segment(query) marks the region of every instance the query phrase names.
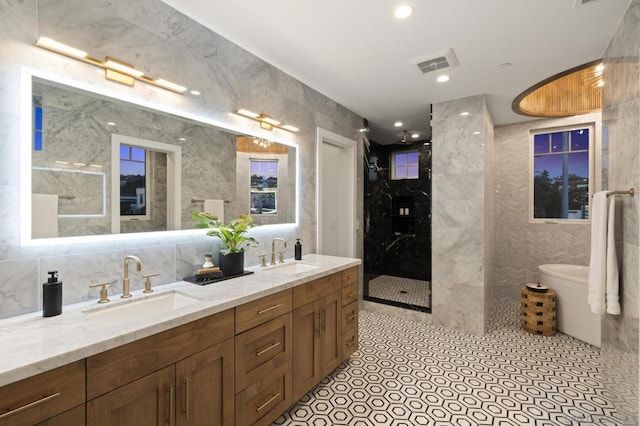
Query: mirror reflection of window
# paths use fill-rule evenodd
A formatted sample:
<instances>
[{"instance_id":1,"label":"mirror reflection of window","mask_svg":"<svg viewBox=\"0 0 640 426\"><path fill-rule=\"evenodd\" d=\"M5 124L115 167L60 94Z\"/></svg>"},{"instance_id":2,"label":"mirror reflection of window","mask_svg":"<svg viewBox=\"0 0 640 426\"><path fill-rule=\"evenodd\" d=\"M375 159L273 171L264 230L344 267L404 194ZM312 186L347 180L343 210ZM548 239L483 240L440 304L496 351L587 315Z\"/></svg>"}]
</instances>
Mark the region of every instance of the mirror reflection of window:
<instances>
[{"instance_id":1,"label":"mirror reflection of window","mask_svg":"<svg viewBox=\"0 0 640 426\"><path fill-rule=\"evenodd\" d=\"M139 219L143 219L148 217L147 181L149 164L147 160L148 156L147 150L140 147L125 145L120 145L120 214L122 218L126 217Z\"/></svg>"},{"instance_id":2,"label":"mirror reflection of window","mask_svg":"<svg viewBox=\"0 0 640 426\"><path fill-rule=\"evenodd\" d=\"M277 208L278 169L278 160L250 159L251 188L250 210L251 214L277 214Z\"/></svg>"},{"instance_id":3,"label":"mirror reflection of window","mask_svg":"<svg viewBox=\"0 0 640 426\"><path fill-rule=\"evenodd\" d=\"M34 151L43 151L44 136L43 135L43 118L42 96L33 96L33 147Z\"/></svg>"}]
</instances>

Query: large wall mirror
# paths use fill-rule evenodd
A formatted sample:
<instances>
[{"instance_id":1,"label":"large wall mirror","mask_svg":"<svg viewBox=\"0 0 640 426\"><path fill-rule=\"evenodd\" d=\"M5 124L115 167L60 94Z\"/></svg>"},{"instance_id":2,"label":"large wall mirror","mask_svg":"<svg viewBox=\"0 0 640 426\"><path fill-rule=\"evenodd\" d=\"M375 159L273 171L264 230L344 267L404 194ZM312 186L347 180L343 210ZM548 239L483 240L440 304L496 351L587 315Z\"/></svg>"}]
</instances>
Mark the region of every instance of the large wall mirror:
<instances>
[{"instance_id":1,"label":"large wall mirror","mask_svg":"<svg viewBox=\"0 0 640 426\"><path fill-rule=\"evenodd\" d=\"M258 225L296 223L297 149L295 145L230 130L183 116L116 99L74 85L23 72L23 80L22 109L30 111L23 127L22 144L23 191L31 195L21 204L31 209L21 216L31 215L30 226L23 227L23 240L32 241L57 238L98 236L193 229L192 211L210 211L227 221L244 213L250 213Z\"/></svg>"}]
</instances>

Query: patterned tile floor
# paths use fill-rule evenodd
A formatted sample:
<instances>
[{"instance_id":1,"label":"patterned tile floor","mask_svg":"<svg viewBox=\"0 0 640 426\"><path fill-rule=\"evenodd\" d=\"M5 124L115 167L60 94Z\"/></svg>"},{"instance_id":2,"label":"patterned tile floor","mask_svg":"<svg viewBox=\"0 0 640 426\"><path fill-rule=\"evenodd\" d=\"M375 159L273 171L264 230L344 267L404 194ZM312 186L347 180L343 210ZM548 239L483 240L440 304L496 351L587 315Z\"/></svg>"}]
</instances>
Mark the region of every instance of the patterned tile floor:
<instances>
[{"instance_id":1,"label":"patterned tile floor","mask_svg":"<svg viewBox=\"0 0 640 426\"><path fill-rule=\"evenodd\" d=\"M368 284L369 291L368 295L372 297L413 305L425 307L430 307L430 281L425 281L400 277L384 275L379 276L370 280Z\"/></svg>"},{"instance_id":2,"label":"patterned tile floor","mask_svg":"<svg viewBox=\"0 0 640 426\"><path fill-rule=\"evenodd\" d=\"M637 425L638 377L638 361L636 356L612 350L600 350L563 334L547 337L528 334L519 329L519 305L500 302L493 311L489 332L483 337L361 310L360 327L360 349L274 423L278 425L500 425Z\"/></svg>"}]
</instances>

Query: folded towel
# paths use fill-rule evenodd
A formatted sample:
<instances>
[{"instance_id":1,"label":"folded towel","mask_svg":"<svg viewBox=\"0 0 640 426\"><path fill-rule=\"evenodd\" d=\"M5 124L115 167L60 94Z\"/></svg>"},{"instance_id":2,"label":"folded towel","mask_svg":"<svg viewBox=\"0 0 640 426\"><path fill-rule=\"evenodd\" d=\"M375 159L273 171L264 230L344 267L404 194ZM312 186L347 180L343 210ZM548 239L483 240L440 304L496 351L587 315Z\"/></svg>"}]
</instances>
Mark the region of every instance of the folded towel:
<instances>
[{"instance_id":1,"label":"folded towel","mask_svg":"<svg viewBox=\"0 0 640 426\"><path fill-rule=\"evenodd\" d=\"M611 196L609 200L608 216L607 235L606 266L606 308L608 314L620 315L619 292L619 275L616 251L615 236L615 206L616 202L615 197Z\"/></svg>"},{"instance_id":2,"label":"folded towel","mask_svg":"<svg viewBox=\"0 0 640 426\"><path fill-rule=\"evenodd\" d=\"M619 297L619 286L617 260L615 248L615 235L614 231L615 213L615 197L607 197L608 191L601 191L594 195L590 213L591 219L591 247L588 283L588 302L593 313L602 314L607 312L614 314L620 314Z\"/></svg>"},{"instance_id":3,"label":"folded towel","mask_svg":"<svg viewBox=\"0 0 640 426\"><path fill-rule=\"evenodd\" d=\"M603 314L606 310L605 306L606 258L606 245L607 241L606 237L607 221L607 191L601 191L594 195L590 211L591 223L591 247L588 282L588 302L593 313Z\"/></svg>"},{"instance_id":4,"label":"folded towel","mask_svg":"<svg viewBox=\"0 0 640 426\"><path fill-rule=\"evenodd\" d=\"M204 201L203 210L204 212L216 215L220 222L224 222L224 201L219 199L205 199Z\"/></svg>"}]
</instances>

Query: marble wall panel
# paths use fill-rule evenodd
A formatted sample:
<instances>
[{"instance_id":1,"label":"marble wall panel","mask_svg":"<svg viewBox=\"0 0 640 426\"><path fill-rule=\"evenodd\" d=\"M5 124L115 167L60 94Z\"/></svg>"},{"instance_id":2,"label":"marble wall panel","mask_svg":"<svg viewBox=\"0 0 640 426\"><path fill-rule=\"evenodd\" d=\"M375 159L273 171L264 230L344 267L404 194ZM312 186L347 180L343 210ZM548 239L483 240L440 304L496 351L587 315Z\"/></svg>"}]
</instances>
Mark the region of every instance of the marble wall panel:
<instances>
[{"instance_id":1,"label":"marble wall panel","mask_svg":"<svg viewBox=\"0 0 640 426\"><path fill-rule=\"evenodd\" d=\"M318 126L358 141L362 118L352 112L157 0L128 1L86 0L0 0L0 132L3 141L0 148L0 262L7 262L5 276L21 277L21 271L36 268L36 277L8 281L1 291L9 296L0 299L0 317L35 311L41 306L37 296L26 296L18 302L13 302L27 281L34 295L48 268L62 269L66 291L65 303L98 297L84 289L93 277L121 279L123 255L139 253L145 270L161 272L159 284L192 275L204 252L217 247L212 238L204 235L144 236L135 240L107 241L28 247L20 247L19 175L15 165L19 163L19 140L20 68L24 66L100 88L124 99L138 99L149 104L164 105L231 126L266 135L253 121L228 114L241 106L271 114L300 128L298 135L274 131L279 139L300 144L300 213L297 227L254 230L261 247L248 251L245 262L250 265L259 263L259 254L269 251L272 237L285 237L291 242L300 237L303 243L303 253L315 252L316 224L315 196L316 130ZM107 55L130 61L151 76L169 79L201 91L200 97L174 95L140 83L131 88L106 81L94 67L33 47L34 39L46 34L71 44L81 42L82 47L98 58ZM172 135L174 129L161 126L143 114L134 116L137 124L149 124L148 129L158 135ZM362 180L358 180L358 218L362 217ZM205 198L208 194L183 194L183 206L190 197ZM358 146L358 171L362 164L362 146ZM356 253L363 253L360 241ZM363 232L358 229L359 241ZM292 248L286 255L293 256Z\"/></svg>"},{"instance_id":2,"label":"marble wall panel","mask_svg":"<svg viewBox=\"0 0 640 426\"><path fill-rule=\"evenodd\" d=\"M486 173L484 127L491 124L486 119L486 106L482 95L452 101L434 104L432 123L433 130L432 191L433 208L432 221L433 242L432 247L432 315L434 324L479 334L485 333L485 232L486 220L484 196ZM469 112L463 117L462 112Z\"/></svg>"},{"instance_id":3,"label":"marble wall panel","mask_svg":"<svg viewBox=\"0 0 640 426\"><path fill-rule=\"evenodd\" d=\"M598 152L600 145L599 129L600 114L590 114L579 118L551 119L495 127L494 173L493 210L495 229L495 247L493 265L495 272L495 297L519 301L521 286L527 282L539 282L538 265L548 263L563 263L587 265L589 260L590 226L588 222L583 224L551 223L530 223L529 218L530 168L530 132L534 129L561 127L582 123L596 123L595 158L596 169L600 163ZM597 191L600 187L597 178L593 183Z\"/></svg>"}]
</instances>

